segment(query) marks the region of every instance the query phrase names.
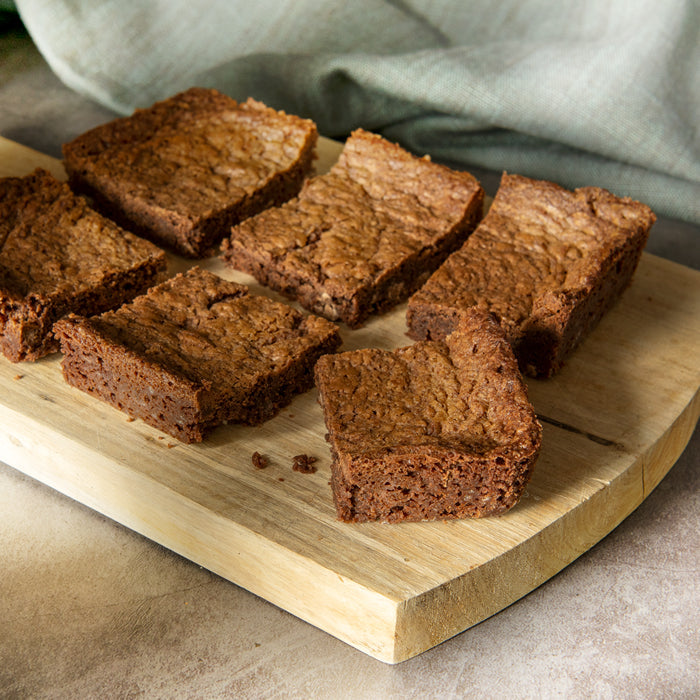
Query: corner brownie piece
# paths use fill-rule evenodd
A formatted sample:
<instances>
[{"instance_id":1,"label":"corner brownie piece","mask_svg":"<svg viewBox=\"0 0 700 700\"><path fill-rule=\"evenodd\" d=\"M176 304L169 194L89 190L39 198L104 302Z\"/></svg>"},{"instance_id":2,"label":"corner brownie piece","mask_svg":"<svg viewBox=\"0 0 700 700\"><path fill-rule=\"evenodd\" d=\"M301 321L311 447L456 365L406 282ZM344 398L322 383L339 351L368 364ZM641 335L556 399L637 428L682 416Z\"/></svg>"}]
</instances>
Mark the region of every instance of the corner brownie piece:
<instances>
[{"instance_id":1,"label":"corner brownie piece","mask_svg":"<svg viewBox=\"0 0 700 700\"><path fill-rule=\"evenodd\" d=\"M332 320L340 319L351 327L358 327L371 313L380 313L408 297L449 254L460 245L476 225L482 214L483 190L472 176L412 155L397 145L369 132L357 129L348 139L338 160L329 173L307 181L298 197L279 208L268 210L234 227L230 239L223 242L223 258L229 266L251 273L258 281L297 301L310 310Z\"/></svg>"},{"instance_id":2,"label":"corner brownie piece","mask_svg":"<svg viewBox=\"0 0 700 700\"><path fill-rule=\"evenodd\" d=\"M541 443L541 430L511 349L494 318L475 310L464 317L458 329L443 341L423 341L394 351L363 349L320 358L315 373L332 453L332 486L338 517L346 521L408 521L488 516L505 512L518 501L530 477Z\"/></svg>"},{"instance_id":3,"label":"corner brownie piece","mask_svg":"<svg viewBox=\"0 0 700 700\"><path fill-rule=\"evenodd\" d=\"M58 349L58 343L52 334L53 323L70 312L86 315L97 314L120 305L146 290L164 276L167 264L165 253L154 245L122 229L90 208L82 197L75 196L67 185L58 181L47 171L39 169L25 177L0 178L0 240L6 239L0 253L0 351L11 361L35 360Z\"/></svg>"},{"instance_id":4,"label":"corner brownie piece","mask_svg":"<svg viewBox=\"0 0 700 700\"><path fill-rule=\"evenodd\" d=\"M305 317L290 306L248 293L247 288L196 267L155 287L118 310L91 318L71 316L55 325L65 357L61 366L66 382L185 442L200 442L208 430L226 421L255 424L270 418L295 396L313 386L313 366L320 355L336 350L340 343L337 326L319 317Z\"/></svg>"},{"instance_id":5,"label":"corner brownie piece","mask_svg":"<svg viewBox=\"0 0 700 700\"><path fill-rule=\"evenodd\" d=\"M410 336L415 339L443 339L457 326L462 315L473 306L487 310L498 317L523 371L533 376L550 377L560 369L566 357L594 327L629 284L639 261L655 216L646 205L628 198L620 198L601 188L586 187L570 191L550 182L504 174L491 208L476 230L459 250L453 253L409 301L407 316Z\"/></svg>"},{"instance_id":6,"label":"corner brownie piece","mask_svg":"<svg viewBox=\"0 0 700 700\"><path fill-rule=\"evenodd\" d=\"M92 196L102 210L127 228L189 257L202 257L227 234L231 226L269 206L280 204L296 194L312 168L318 131L312 121L274 110L252 99L239 103L213 89L193 88L142 110L93 129L63 146L64 162L71 186Z\"/></svg>"}]
</instances>

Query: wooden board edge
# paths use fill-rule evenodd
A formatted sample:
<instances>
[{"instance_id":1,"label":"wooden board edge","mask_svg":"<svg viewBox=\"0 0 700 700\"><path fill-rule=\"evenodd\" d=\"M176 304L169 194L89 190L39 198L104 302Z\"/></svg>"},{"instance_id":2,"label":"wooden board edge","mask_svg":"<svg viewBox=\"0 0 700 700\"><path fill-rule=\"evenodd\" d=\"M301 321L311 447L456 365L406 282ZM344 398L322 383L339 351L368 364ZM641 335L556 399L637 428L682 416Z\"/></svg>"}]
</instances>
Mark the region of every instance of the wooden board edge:
<instances>
[{"instance_id":1,"label":"wooden board edge","mask_svg":"<svg viewBox=\"0 0 700 700\"><path fill-rule=\"evenodd\" d=\"M692 436L700 420L700 389L698 389L694 396L673 424L669 427L655 444L648 449L644 457L644 499L648 496L661 482L675 462L680 458Z\"/></svg>"},{"instance_id":2,"label":"wooden board edge","mask_svg":"<svg viewBox=\"0 0 700 700\"><path fill-rule=\"evenodd\" d=\"M211 528L211 513L183 496L87 446L81 446L79 455L73 442L43 424L0 404L0 452L8 465L259 596L376 659L391 664L401 663L439 644L490 617L541 585L602 539L639 506L672 467L688 443L700 417L700 390L661 438L606 487L525 542L470 572L408 600L394 601L347 579L296 553L279 546L225 518L216 516L217 528ZM291 559L293 578L307 595L298 597L287 579L284 588L269 587L265 576L255 576L256 567L284 567L288 572ZM103 491L93 494L91 483L118 480L111 502L105 504ZM172 532L173 520L161 514L176 511L189 513L178 532ZM138 503L139 494L151 494L155 486L163 501L156 508L150 495L147 503ZM363 625L352 625L359 609L363 614ZM544 561L541 552L554 553ZM505 573L514 571L521 572L516 578ZM217 552L208 558L201 552Z\"/></svg>"},{"instance_id":3,"label":"wooden board edge","mask_svg":"<svg viewBox=\"0 0 700 700\"><path fill-rule=\"evenodd\" d=\"M271 541L235 522L220 515L212 515L206 508L143 474L86 446L77 451L69 439L34 420L0 404L0 453L7 465L262 598L376 659L390 663L393 656L398 602L342 576L311 559ZM269 571L284 571L285 576L269 577ZM174 511L180 515L177 520L167 515ZM361 625L354 624L359 614L363 620ZM114 488L105 489L107 482Z\"/></svg>"},{"instance_id":4,"label":"wooden board edge","mask_svg":"<svg viewBox=\"0 0 700 700\"><path fill-rule=\"evenodd\" d=\"M398 610L396 642L392 663L401 663L440 644L496 614L546 582L607 536L638 507L671 469L686 447L700 419L700 390L673 424L646 453L642 454L610 483L531 538L478 568L404 603ZM543 559L542 552L553 553L549 559ZM512 576L513 570L521 574L517 577Z\"/></svg>"},{"instance_id":5,"label":"wooden board edge","mask_svg":"<svg viewBox=\"0 0 700 700\"><path fill-rule=\"evenodd\" d=\"M557 574L607 535L643 501L643 485L641 473L641 461L637 460L632 467L620 475L606 488L601 487L595 494L529 539L475 570L442 585L411 601L400 610L397 625L400 641L396 648L395 663L409 659L445 641L494 615L528 594ZM542 552L550 554L546 559Z\"/></svg>"}]
</instances>

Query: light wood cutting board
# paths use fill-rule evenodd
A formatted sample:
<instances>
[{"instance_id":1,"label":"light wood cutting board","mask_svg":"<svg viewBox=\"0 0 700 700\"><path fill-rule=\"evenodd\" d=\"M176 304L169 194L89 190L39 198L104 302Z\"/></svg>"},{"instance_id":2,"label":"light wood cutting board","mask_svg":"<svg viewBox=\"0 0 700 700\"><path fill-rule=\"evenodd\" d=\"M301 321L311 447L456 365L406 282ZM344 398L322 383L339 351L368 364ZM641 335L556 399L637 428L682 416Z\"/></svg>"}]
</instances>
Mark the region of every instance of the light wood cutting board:
<instances>
[{"instance_id":1,"label":"light wood cutting board","mask_svg":"<svg viewBox=\"0 0 700 700\"><path fill-rule=\"evenodd\" d=\"M259 427L223 426L201 445L185 445L64 384L57 355L33 364L11 364L0 356L0 459L16 468L247 589L376 658L395 664L434 646L499 611L545 581L605 536L643 501L681 454L700 416L700 273L645 253L632 286L555 379L529 382L530 397L544 426L543 449L532 480L520 504L504 516L489 519L425 523L348 525L336 520L329 484L329 455L315 389L298 398L276 418ZM355 332L341 327L345 349L367 346L390 348L407 344L404 305ZM23 175L39 164L62 176L60 162L0 138L0 175ZM227 271L217 258L202 265L225 277L250 284L255 292L268 293L248 276ZM318 457L316 474L293 472L291 459L301 452ZM319 170L324 171L337 156L338 144L322 139ZM254 450L269 456L268 468L256 471L250 460ZM192 263L171 258L173 274Z\"/></svg>"}]
</instances>

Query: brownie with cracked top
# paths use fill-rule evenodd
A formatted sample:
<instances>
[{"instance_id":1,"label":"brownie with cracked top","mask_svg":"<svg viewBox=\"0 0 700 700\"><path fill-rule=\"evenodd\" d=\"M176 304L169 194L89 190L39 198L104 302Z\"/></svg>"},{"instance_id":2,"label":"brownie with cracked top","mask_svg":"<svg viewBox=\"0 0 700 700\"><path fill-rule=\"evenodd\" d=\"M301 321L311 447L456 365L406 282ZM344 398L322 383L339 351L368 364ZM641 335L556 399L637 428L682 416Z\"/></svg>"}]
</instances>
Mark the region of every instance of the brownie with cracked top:
<instances>
[{"instance_id":1,"label":"brownie with cracked top","mask_svg":"<svg viewBox=\"0 0 700 700\"><path fill-rule=\"evenodd\" d=\"M649 207L632 199L618 197L601 188L585 187L571 191L551 182L534 180L518 175L504 174L492 206L476 230L459 250L453 253L409 301L407 315L410 336L415 339L443 339L457 326L462 315L473 306L484 309L497 316L519 360L522 371L534 376L549 377L561 368L566 357L595 326L629 284L640 259L655 217Z\"/></svg>"},{"instance_id":2,"label":"brownie with cracked top","mask_svg":"<svg viewBox=\"0 0 700 700\"><path fill-rule=\"evenodd\" d=\"M58 319L71 312L87 315L97 314L120 305L148 289L165 275L167 264L165 253L153 244L125 231L90 208L84 199L75 195L68 186L43 169L37 169L30 176L0 178L0 239L5 241L0 253L0 351L11 361L32 361L58 350L58 344L51 331Z\"/></svg>"},{"instance_id":3,"label":"brownie with cracked top","mask_svg":"<svg viewBox=\"0 0 700 700\"><path fill-rule=\"evenodd\" d=\"M213 89L192 88L133 114L94 128L63 146L64 162L71 186L92 196L99 207L118 222L138 233L189 257L203 257L227 235L231 226L269 206L278 205L296 194L305 178L312 170L318 131L312 121L269 108L252 98L240 103Z\"/></svg>"},{"instance_id":4,"label":"brownie with cracked top","mask_svg":"<svg viewBox=\"0 0 700 700\"><path fill-rule=\"evenodd\" d=\"M224 422L256 424L271 418L295 396L313 386L313 366L320 355L336 350L340 343L337 325L319 317L306 316L291 307L262 296L249 294L248 288L196 267L155 287L118 310L90 318L71 316L57 324L56 331L65 355L62 366L64 378L70 384L101 399L184 442L200 442L210 429Z\"/></svg>"},{"instance_id":5,"label":"brownie with cracked top","mask_svg":"<svg viewBox=\"0 0 700 700\"><path fill-rule=\"evenodd\" d=\"M424 341L392 351L370 348L321 357L315 368L315 375L332 453L332 488L338 516L344 521L408 521L488 516L503 513L517 503L529 479L540 449L541 431L515 359L499 325L490 315L474 310L463 317L458 328L443 341Z\"/></svg>"},{"instance_id":6,"label":"brownie with cracked top","mask_svg":"<svg viewBox=\"0 0 700 700\"><path fill-rule=\"evenodd\" d=\"M333 320L341 320L351 327L360 326L370 314L382 312L408 297L450 253L458 247L475 227L482 214L483 190L472 176L417 157L377 135L358 129L349 137L338 160L329 173L307 180L298 196L282 206L264 212L237 225L222 245L224 261L230 266L248 272L260 282L301 303L305 308Z\"/></svg>"}]
</instances>

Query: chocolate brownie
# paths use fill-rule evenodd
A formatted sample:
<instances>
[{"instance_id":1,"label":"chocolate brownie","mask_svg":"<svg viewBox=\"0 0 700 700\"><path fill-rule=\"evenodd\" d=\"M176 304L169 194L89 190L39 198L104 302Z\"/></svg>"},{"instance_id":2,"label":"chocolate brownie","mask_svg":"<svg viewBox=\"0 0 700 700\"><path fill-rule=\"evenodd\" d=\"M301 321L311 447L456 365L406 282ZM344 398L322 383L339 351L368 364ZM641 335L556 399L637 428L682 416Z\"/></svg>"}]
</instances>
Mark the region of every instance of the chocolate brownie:
<instances>
[{"instance_id":1,"label":"chocolate brownie","mask_svg":"<svg viewBox=\"0 0 700 700\"><path fill-rule=\"evenodd\" d=\"M534 376L549 377L560 369L566 357L592 329L629 284L639 261L655 216L646 205L594 187L586 187L570 191L550 182L534 180L516 175L504 174L497 194L487 215L463 246L453 253L409 301L407 316L410 336L415 339L443 339L454 329L467 309L478 306L497 316L519 360L522 371Z\"/></svg>"},{"instance_id":2,"label":"chocolate brownie","mask_svg":"<svg viewBox=\"0 0 700 700\"><path fill-rule=\"evenodd\" d=\"M351 327L358 327L371 313L380 313L409 296L448 255L462 243L475 226L482 214L483 190L472 176L412 155L397 145L369 132L357 129L348 139L338 160L329 173L307 181L298 196L281 207L268 210L234 227L230 239L223 242L223 258L228 265L252 274L259 281L296 300L308 309L332 320L342 320Z\"/></svg>"},{"instance_id":3,"label":"chocolate brownie","mask_svg":"<svg viewBox=\"0 0 700 700\"><path fill-rule=\"evenodd\" d=\"M248 292L248 288L195 267L155 287L118 310L90 318L71 316L55 325L65 357L62 366L66 382L185 442L200 442L208 430L226 421L257 424L273 416L297 394L313 386L313 367L320 354L334 351L340 343L337 327L324 319L306 316L287 305Z\"/></svg>"},{"instance_id":4,"label":"chocolate brownie","mask_svg":"<svg viewBox=\"0 0 700 700\"><path fill-rule=\"evenodd\" d=\"M541 445L541 429L529 400L514 355L495 319L475 309L463 317L458 328L443 341L424 341L393 351L366 349L325 356L318 361L315 374L332 452L332 489L339 518L346 521L406 521L486 516L503 513L517 503L529 479Z\"/></svg>"},{"instance_id":5,"label":"chocolate brownie","mask_svg":"<svg viewBox=\"0 0 700 700\"><path fill-rule=\"evenodd\" d=\"M58 349L58 343L52 335L53 324L60 318L70 312L86 315L96 314L118 306L144 291L164 277L167 264L165 253L153 244L125 231L90 208L82 197L75 196L66 183L61 183L45 170L38 169L26 177L0 178L0 239L6 239L0 254L0 350L10 361L35 360Z\"/></svg>"},{"instance_id":6,"label":"chocolate brownie","mask_svg":"<svg viewBox=\"0 0 700 700\"><path fill-rule=\"evenodd\" d=\"M296 194L313 165L318 130L312 121L274 110L253 99L240 103L214 90L193 88L169 99L91 130L64 146L64 162L71 186L92 196L99 207L127 228L189 257L202 257L227 234L231 226L269 206L280 204Z\"/></svg>"}]
</instances>

